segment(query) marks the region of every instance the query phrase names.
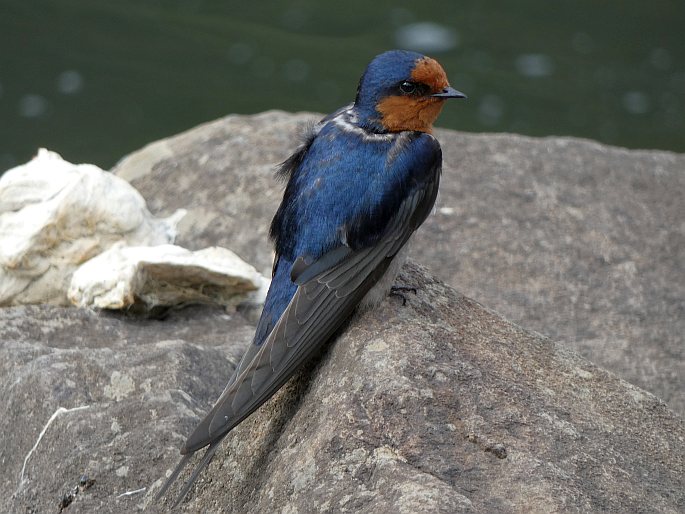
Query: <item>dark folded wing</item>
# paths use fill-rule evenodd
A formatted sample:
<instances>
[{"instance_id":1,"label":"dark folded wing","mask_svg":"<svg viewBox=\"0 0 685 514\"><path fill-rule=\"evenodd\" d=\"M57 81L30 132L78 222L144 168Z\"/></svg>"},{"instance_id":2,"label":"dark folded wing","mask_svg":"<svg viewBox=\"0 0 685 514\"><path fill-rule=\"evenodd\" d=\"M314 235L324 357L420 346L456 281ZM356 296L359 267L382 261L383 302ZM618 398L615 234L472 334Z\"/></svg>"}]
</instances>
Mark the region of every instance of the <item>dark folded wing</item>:
<instances>
[{"instance_id":1,"label":"dark folded wing","mask_svg":"<svg viewBox=\"0 0 685 514\"><path fill-rule=\"evenodd\" d=\"M235 377L230 382L212 409L189 437L181 452L186 455L158 495L163 494L187 462L188 455L210 444L209 452L183 488L183 497L201 469L208 463L216 448L216 444L230 431L276 392L292 375L296 368L327 340L351 314L364 296L384 273L395 255L429 214L436 198L440 171L436 168L434 178L407 196L385 228L383 237L373 246L353 251L346 247L338 247L305 267L300 266L293 278L299 286L291 301L267 338L260 346L253 345L248 351L251 358L247 367L242 361Z\"/></svg>"},{"instance_id":2,"label":"dark folded wing","mask_svg":"<svg viewBox=\"0 0 685 514\"><path fill-rule=\"evenodd\" d=\"M374 246L356 251L347 251L341 260L339 248L331 251L336 258L326 254L302 271L298 277L311 277L299 286L292 300L268 337L260 346L250 363L226 389L210 412L188 439L182 453L195 452L229 431L257 408L288 380L294 370L324 342L329 338L352 312L367 292L386 270L391 260L429 213L437 192L437 179L416 190L406 198L387 227L383 238Z\"/></svg>"},{"instance_id":3,"label":"dark folded wing","mask_svg":"<svg viewBox=\"0 0 685 514\"><path fill-rule=\"evenodd\" d=\"M341 246L328 252L316 261L316 263L308 262L311 259L306 259L302 257L298 258L293 265L291 273L291 280L298 285L302 285L309 280L315 277L320 270L327 269L335 265L352 252L349 247ZM232 385L240 374L247 368L261 348L261 343L273 329L276 321L268 314L264 312L257 325L253 343L249 345L225 387L224 392ZM276 267L279 257L277 256L274 262L274 270Z\"/></svg>"}]
</instances>

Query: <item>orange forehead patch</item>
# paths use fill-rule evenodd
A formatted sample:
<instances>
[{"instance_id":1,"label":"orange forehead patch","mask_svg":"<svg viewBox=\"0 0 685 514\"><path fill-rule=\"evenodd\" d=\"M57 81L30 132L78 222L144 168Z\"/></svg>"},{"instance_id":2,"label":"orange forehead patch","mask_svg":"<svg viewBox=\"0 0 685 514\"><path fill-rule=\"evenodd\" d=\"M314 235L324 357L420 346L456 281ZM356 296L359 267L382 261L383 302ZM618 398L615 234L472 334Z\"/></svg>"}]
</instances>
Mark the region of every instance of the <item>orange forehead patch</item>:
<instances>
[{"instance_id":1,"label":"orange forehead patch","mask_svg":"<svg viewBox=\"0 0 685 514\"><path fill-rule=\"evenodd\" d=\"M449 83L445 72L441 65L435 60L428 57L424 57L416 62L414 69L411 74L411 77L413 81L422 83L428 85L433 93L440 92L449 85Z\"/></svg>"}]
</instances>

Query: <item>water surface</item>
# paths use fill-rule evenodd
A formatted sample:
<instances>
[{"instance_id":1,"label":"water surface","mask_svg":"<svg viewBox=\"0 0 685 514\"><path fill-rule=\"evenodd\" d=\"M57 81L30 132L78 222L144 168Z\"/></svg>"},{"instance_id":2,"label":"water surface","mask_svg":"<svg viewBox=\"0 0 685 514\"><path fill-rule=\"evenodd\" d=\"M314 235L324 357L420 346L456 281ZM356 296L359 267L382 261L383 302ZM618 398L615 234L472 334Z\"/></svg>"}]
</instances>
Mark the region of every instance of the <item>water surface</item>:
<instances>
[{"instance_id":1,"label":"water surface","mask_svg":"<svg viewBox=\"0 0 685 514\"><path fill-rule=\"evenodd\" d=\"M42 145L58 152L70 161L95 163L107 169L125 154L145 144L230 113L253 113L272 108L328 112L351 100L364 65L375 55L389 48L410 48L428 53L442 61L454 86L468 94L470 100L445 108L438 125L466 131L502 131L536 135L575 135L633 148L655 148L685 151L685 2L656 0L650 2L569 0L508 2L489 0L414 2L270 2L102 0L0 0L0 171L26 160Z\"/></svg>"}]
</instances>

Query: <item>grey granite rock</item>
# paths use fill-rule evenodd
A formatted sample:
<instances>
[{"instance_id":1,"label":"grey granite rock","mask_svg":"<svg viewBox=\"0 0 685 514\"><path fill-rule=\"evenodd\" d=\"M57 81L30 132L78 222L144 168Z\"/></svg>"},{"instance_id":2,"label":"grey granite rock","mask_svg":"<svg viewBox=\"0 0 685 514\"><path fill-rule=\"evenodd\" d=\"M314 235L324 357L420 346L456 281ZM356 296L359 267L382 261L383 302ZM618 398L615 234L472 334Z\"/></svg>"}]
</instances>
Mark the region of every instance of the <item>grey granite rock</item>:
<instances>
[{"instance_id":1,"label":"grey granite rock","mask_svg":"<svg viewBox=\"0 0 685 514\"><path fill-rule=\"evenodd\" d=\"M637 385L654 393L683 415L685 409L685 156L666 152L630 151L572 138L537 139L513 135L479 135L440 130L436 134L443 147L445 166L436 215L431 217L415 237L412 256L456 288L525 327L547 335ZM195 249L216 244L231 248L266 274L271 268L271 248L267 240L268 225L280 200L282 187L273 176L275 164L285 159L298 143L297 133L318 119L319 115L270 112L254 116L230 116L153 144L121 161L114 171L133 182L158 215L167 215L182 207L191 211L180 227L179 244Z\"/></svg>"},{"instance_id":2,"label":"grey granite rock","mask_svg":"<svg viewBox=\"0 0 685 514\"><path fill-rule=\"evenodd\" d=\"M197 307L171 313L166 320L141 320L121 314L99 314L82 309L47 306L0 308L0 366L2 405L0 459L2 466L0 512L58 512L62 497L76 487L83 474L96 481L89 489L80 493L64 512L129 512L140 508L145 494L118 496L150 485L161 476L180 443L198 420L197 414L207 409L220 391L220 383L232 369L244 345L252 337L253 327L237 314L229 316L223 310Z\"/></svg>"},{"instance_id":3,"label":"grey granite rock","mask_svg":"<svg viewBox=\"0 0 685 514\"><path fill-rule=\"evenodd\" d=\"M330 348L230 436L181 509L185 512L431 512L680 512L685 506L685 424L663 402L544 337L525 331L410 264L399 279L418 288L405 307L399 299L387 299L378 310L355 317ZM149 505L165 474L176 462L178 445L221 390L241 348L251 337L252 326L240 315L200 307L171 313L166 320L153 321L47 306L0 309L3 414L0 420L3 435L0 512L58 512L62 496L77 486L82 473L95 482L77 494L64 513L107 512L166 511L166 505ZM57 408L73 409L59 415L38 437ZM19 478L27 455L23 483Z\"/></svg>"},{"instance_id":4,"label":"grey granite rock","mask_svg":"<svg viewBox=\"0 0 685 514\"><path fill-rule=\"evenodd\" d=\"M683 412L683 182L684 156L658 152L632 152L575 140L462 134L440 130L446 165L439 208L414 241L414 255L441 277L523 325L552 335L559 343L522 328L460 294L416 265L405 266L401 281L419 288L406 304L389 298L375 311L354 317L334 344L229 437L182 507L185 512L681 512L685 510L685 423L663 401L572 352L573 347L633 383L643 385ZM124 513L165 511L168 504L151 504L164 476L177 462L179 446L218 395L254 328L254 312L229 312L202 306L171 312L162 320L143 320L128 316L49 306L0 308L1 477L0 512ZM250 117L232 116L149 146L121 161L116 172L134 183L158 215L189 207L190 213L180 226L179 244L195 249L213 245L228 246L266 273L272 264L266 232L283 187L273 179L274 163L284 159L297 143L293 133L317 117L272 112Z\"/></svg>"}]
</instances>

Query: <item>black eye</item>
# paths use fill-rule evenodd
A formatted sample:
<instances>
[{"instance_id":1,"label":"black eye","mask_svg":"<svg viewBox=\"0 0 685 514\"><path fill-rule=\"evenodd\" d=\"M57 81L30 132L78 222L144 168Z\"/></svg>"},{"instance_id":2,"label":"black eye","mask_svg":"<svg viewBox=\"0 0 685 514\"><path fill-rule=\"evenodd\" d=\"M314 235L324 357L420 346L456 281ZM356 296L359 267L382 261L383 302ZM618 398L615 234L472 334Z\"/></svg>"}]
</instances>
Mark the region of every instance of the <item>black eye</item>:
<instances>
[{"instance_id":1,"label":"black eye","mask_svg":"<svg viewBox=\"0 0 685 514\"><path fill-rule=\"evenodd\" d=\"M410 95L416 93L417 91L417 84L410 82L406 81L401 83L399 87L400 91L404 94Z\"/></svg>"},{"instance_id":2,"label":"black eye","mask_svg":"<svg viewBox=\"0 0 685 514\"><path fill-rule=\"evenodd\" d=\"M399 90L402 95L419 96L424 96L430 92L430 88L428 85L418 82L404 81L399 84Z\"/></svg>"}]
</instances>

